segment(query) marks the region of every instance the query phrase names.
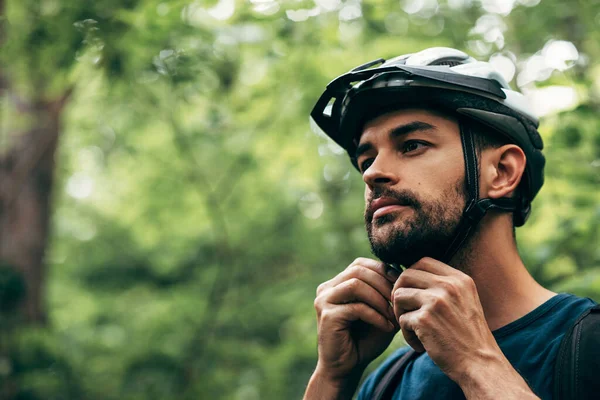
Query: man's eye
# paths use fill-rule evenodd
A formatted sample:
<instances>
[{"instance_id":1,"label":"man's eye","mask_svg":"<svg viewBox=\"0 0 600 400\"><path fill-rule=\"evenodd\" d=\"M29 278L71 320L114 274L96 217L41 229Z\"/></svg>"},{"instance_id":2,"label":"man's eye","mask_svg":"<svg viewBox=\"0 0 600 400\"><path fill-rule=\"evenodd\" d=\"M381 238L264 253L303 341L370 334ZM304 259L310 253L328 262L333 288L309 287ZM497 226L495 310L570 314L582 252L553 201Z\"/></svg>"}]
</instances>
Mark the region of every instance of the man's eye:
<instances>
[{"instance_id":1,"label":"man's eye","mask_svg":"<svg viewBox=\"0 0 600 400\"><path fill-rule=\"evenodd\" d=\"M416 141L407 141L402 145L402 149L403 153L406 153L414 151L419 149L425 146L425 143L420 142Z\"/></svg>"},{"instance_id":2,"label":"man's eye","mask_svg":"<svg viewBox=\"0 0 600 400\"><path fill-rule=\"evenodd\" d=\"M371 158L364 160L360 165L361 172L364 173L372 164L374 160L374 158Z\"/></svg>"}]
</instances>

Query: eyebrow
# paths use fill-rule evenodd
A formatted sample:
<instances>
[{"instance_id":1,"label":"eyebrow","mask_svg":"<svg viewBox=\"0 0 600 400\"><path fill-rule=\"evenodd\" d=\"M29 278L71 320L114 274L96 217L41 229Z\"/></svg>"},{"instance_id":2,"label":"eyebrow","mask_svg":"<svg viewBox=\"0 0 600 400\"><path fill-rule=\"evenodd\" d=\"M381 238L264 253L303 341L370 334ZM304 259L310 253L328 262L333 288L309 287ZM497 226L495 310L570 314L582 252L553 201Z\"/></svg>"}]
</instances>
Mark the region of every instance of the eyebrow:
<instances>
[{"instance_id":1,"label":"eyebrow","mask_svg":"<svg viewBox=\"0 0 600 400\"><path fill-rule=\"evenodd\" d=\"M414 132L421 131L436 130L435 126L425 122L419 121L414 121L407 124L401 125L394 128L390 130L388 134L391 139L394 139L400 136L409 134ZM374 147L371 142L367 142L358 146L355 153L355 159L357 159L364 153L370 150Z\"/></svg>"}]
</instances>

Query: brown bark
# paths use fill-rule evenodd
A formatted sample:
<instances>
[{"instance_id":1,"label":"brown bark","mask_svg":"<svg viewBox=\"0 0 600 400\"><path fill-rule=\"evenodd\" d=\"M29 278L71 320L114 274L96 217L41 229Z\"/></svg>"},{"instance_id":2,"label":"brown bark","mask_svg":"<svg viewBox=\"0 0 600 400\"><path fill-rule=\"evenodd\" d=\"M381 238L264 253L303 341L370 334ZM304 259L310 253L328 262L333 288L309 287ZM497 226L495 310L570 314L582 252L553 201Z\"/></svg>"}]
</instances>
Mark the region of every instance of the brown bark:
<instances>
[{"instance_id":1,"label":"brown bark","mask_svg":"<svg viewBox=\"0 0 600 400\"><path fill-rule=\"evenodd\" d=\"M27 291L22 310L26 321L36 323L46 323L46 313L44 299L44 284L46 273L44 258L48 237L52 188L54 179L55 157L60 131L60 121L62 112L70 91L54 101L35 100L29 113L33 124L29 130L18 137L18 142L9 149L0 159L0 260L19 271L24 278Z\"/></svg>"}]
</instances>

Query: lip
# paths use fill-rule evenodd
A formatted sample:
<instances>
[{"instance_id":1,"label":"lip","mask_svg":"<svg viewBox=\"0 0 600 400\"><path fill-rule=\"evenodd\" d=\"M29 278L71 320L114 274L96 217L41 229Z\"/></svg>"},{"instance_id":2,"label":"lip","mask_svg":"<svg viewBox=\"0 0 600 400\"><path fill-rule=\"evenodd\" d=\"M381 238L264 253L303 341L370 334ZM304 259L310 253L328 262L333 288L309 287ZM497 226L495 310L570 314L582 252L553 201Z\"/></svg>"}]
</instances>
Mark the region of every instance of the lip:
<instances>
[{"instance_id":1,"label":"lip","mask_svg":"<svg viewBox=\"0 0 600 400\"><path fill-rule=\"evenodd\" d=\"M371 202L371 214L373 219L380 217L388 213L407 207L407 206L402 204L396 199L389 197L381 197Z\"/></svg>"},{"instance_id":2,"label":"lip","mask_svg":"<svg viewBox=\"0 0 600 400\"><path fill-rule=\"evenodd\" d=\"M406 208L408 207L406 206L401 205L397 204L385 206L382 207L377 209L373 214L373 219L376 219L386 214Z\"/></svg>"}]
</instances>

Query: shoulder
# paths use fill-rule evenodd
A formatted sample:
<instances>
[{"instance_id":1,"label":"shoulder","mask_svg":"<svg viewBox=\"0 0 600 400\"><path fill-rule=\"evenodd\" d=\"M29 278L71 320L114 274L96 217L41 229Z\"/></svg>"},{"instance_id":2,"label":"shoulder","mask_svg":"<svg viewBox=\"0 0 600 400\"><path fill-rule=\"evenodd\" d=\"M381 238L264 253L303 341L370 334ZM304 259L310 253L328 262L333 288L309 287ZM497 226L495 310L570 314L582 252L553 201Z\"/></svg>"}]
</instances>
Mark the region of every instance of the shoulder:
<instances>
[{"instance_id":1,"label":"shoulder","mask_svg":"<svg viewBox=\"0 0 600 400\"><path fill-rule=\"evenodd\" d=\"M596 305L594 301L588 298L584 298L566 293L561 293L556 295L534 310L515 321L493 332L496 339L501 344L505 342L521 341L525 337L531 336L531 339L538 337L542 331L546 337L556 337L562 335L569 327L582 313Z\"/></svg>"},{"instance_id":2,"label":"shoulder","mask_svg":"<svg viewBox=\"0 0 600 400\"><path fill-rule=\"evenodd\" d=\"M572 294L562 293L557 295L546 303L547 310L539 315L539 319L532 323L531 329L525 328L521 339L529 337L529 343L538 342L540 346L546 346L547 351L553 352L556 351L560 342L582 315L598 304L589 298L583 298Z\"/></svg>"},{"instance_id":3,"label":"shoulder","mask_svg":"<svg viewBox=\"0 0 600 400\"><path fill-rule=\"evenodd\" d=\"M592 307L587 307L583 312L579 313L564 336L557 353L554 368L554 377L553 392L555 396L561 399L573 398L582 399L595 399L600 388L600 383L597 378L597 372L600 367L600 360L598 356L600 352L600 339L598 335L600 331L600 316L598 304L594 302ZM582 307L589 303L581 301Z\"/></svg>"},{"instance_id":4,"label":"shoulder","mask_svg":"<svg viewBox=\"0 0 600 400\"><path fill-rule=\"evenodd\" d=\"M400 359L404 355L410 350L410 346L405 346L395 351L389 356L366 378L361 387L358 395L357 400L366 400L371 398L376 386L388 369Z\"/></svg>"},{"instance_id":5,"label":"shoulder","mask_svg":"<svg viewBox=\"0 0 600 400\"><path fill-rule=\"evenodd\" d=\"M563 317L566 323L574 323L580 315L584 312L597 305L596 302L589 298L584 298L572 294L562 293L555 296L556 300L556 304L552 309L552 314Z\"/></svg>"},{"instance_id":6,"label":"shoulder","mask_svg":"<svg viewBox=\"0 0 600 400\"><path fill-rule=\"evenodd\" d=\"M516 321L493 332L496 339L504 354L514 367L526 380L532 389L542 398L551 398L554 367L559 348L562 340L579 317L597 304L593 300L576 296L571 294L562 293L553 297L533 311Z\"/></svg>"}]
</instances>

